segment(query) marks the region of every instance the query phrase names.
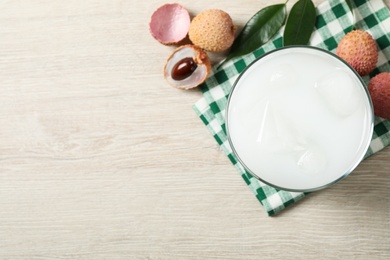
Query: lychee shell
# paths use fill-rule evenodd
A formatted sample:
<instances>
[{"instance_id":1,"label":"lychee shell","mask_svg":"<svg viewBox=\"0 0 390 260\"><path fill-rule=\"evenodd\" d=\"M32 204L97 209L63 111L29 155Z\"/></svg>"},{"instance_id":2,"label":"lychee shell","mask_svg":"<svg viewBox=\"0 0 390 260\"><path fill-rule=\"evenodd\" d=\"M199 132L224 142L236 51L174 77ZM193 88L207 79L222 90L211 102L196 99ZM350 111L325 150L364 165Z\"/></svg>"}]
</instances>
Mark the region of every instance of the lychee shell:
<instances>
[{"instance_id":1,"label":"lychee shell","mask_svg":"<svg viewBox=\"0 0 390 260\"><path fill-rule=\"evenodd\" d=\"M371 79L368 85L368 89L373 103L375 115L383 118L390 119L390 72L382 72Z\"/></svg>"},{"instance_id":2,"label":"lychee shell","mask_svg":"<svg viewBox=\"0 0 390 260\"><path fill-rule=\"evenodd\" d=\"M353 30L344 36L339 43L338 48L337 46L336 54L343 59L355 69L361 76L365 76L369 74L375 67L378 60L378 51L375 40L373 38L369 33L363 30Z\"/></svg>"},{"instance_id":3,"label":"lychee shell","mask_svg":"<svg viewBox=\"0 0 390 260\"><path fill-rule=\"evenodd\" d=\"M187 36L190 24L190 17L189 13L182 5L175 3L171 4L165 4L161 6L152 14L149 25L150 32L153 37L161 43L165 45L170 45L179 44Z\"/></svg>"}]
</instances>

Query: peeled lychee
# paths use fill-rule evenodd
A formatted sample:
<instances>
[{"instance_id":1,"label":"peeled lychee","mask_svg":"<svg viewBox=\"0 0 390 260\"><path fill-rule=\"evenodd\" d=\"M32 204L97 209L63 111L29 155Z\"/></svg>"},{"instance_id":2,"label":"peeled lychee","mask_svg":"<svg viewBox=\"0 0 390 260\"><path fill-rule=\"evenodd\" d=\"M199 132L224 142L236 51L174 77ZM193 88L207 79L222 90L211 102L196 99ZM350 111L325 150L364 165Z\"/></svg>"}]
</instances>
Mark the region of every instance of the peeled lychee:
<instances>
[{"instance_id":1,"label":"peeled lychee","mask_svg":"<svg viewBox=\"0 0 390 260\"><path fill-rule=\"evenodd\" d=\"M190 16L188 11L180 4L175 3L173 4L166 4L160 7L153 13L149 24L150 32L154 38L163 44L168 45L178 44L180 42L187 36L190 24Z\"/></svg>"},{"instance_id":2,"label":"peeled lychee","mask_svg":"<svg viewBox=\"0 0 390 260\"><path fill-rule=\"evenodd\" d=\"M368 89L371 97L374 108L374 113L375 115L383 118L390 119L390 72L382 72L377 75L371 79L368 85Z\"/></svg>"},{"instance_id":3,"label":"peeled lychee","mask_svg":"<svg viewBox=\"0 0 390 260\"><path fill-rule=\"evenodd\" d=\"M189 32L189 37L193 44L200 47L205 50L215 52L221 52L226 50L231 47L234 41L235 35L236 26L234 26L231 17L225 12L221 10L217 9L210 9L202 12L194 17L190 25Z\"/></svg>"},{"instance_id":4,"label":"peeled lychee","mask_svg":"<svg viewBox=\"0 0 390 260\"><path fill-rule=\"evenodd\" d=\"M378 51L375 40L373 38L369 33L363 30L353 30L344 36L341 40L337 48L336 54L343 59L355 69L361 76L365 76L369 74L375 67L378 60Z\"/></svg>"},{"instance_id":5,"label":"peeled lychee","mask_svg":"<svg viewBox=\"0 0 390 260\"><path fill-rule=\"evenodd\" d=\"M210 60L206 52L199 47L192 45L188 44L180 47L175 50L169 57L164 67L164 76L170 85L176 88L185 90L190 89L196 87L202 83L206 80L211 70L211 65Z\"/></svg>"}]
</instances>

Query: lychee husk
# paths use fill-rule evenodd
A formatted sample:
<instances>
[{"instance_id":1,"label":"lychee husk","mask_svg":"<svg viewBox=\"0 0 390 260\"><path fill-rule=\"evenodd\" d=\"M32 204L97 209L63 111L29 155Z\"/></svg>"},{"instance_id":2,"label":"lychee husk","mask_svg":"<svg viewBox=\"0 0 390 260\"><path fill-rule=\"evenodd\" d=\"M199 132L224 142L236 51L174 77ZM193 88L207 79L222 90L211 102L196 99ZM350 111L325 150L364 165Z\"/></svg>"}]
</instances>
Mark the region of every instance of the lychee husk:
<instances>
[{"instance_id":1,"label":"lychee husk","mask_svg":"<svg viewBox=\"0 0 390 260\"><path fill-rule=\"evenodd\" d=\"M377 75L371 79L368 85L368 89L371 97L374 108L374 113L375 115L386 119L390 119L390 72L382 72Z\"/></svg>"},{"instance_id":2,"label":"lychee husk","mask_svg":"<svg viewBox=\"0 0 390 260\"><path fill-rule=\"evenodd\" d=\"M357 71L361 76L365 76L372 72L375 67L378 60L378 51L375 40L373 38L369 33L363 30L353 30L344 36L341 40L337 48L336 54L343 59Z\"/></svg>"},{"instance_id":3,"label":"lychee husk","mask_svg":"<svg viewBox=\"0 0 390 260\"><path fill-rule=\"evenodd\" d=\"M152 36L161 43L165 45L175 45L179 44L184 41L187 36L190 24L190 14L185 7L177 3L171 4L165 4L159 7L152 15L149 24L149 29Z\"/></svg>"},{"instance_id":4,"label":"lychee husk","mask_svg":"<svg viewBox=\"0 0 390 260\"><path fill-rule=\"evenodd\" d=\"M205 51L199 47L189 44L176 48L174 51L168 58L164 66L164 77L170 85L178 89L186 90L194 88L198 86L204 82L208 77L211 71L211 62L209 57ZM191 76L183 80L174 80L172 77L172 70L175 64L182 59L187 57L191 57L197 65L197 69L195 70Z\"/></svg>"},{"instance_id":5,"label":"lychee husk","mask_svg":"<svg viewBox=\"0 0 390 260\"><path fill-rule=\"evenodd\" d=\"M207 51L216 52L221 52L226 50L230 48L233 43L235 38L235 34L236 26L234 26L231 17L225 12L221 10L217 9L210 9L202 12L193 18L188 32L189 38L194 45L198 46Z\"/></svg>"}]
</instances>

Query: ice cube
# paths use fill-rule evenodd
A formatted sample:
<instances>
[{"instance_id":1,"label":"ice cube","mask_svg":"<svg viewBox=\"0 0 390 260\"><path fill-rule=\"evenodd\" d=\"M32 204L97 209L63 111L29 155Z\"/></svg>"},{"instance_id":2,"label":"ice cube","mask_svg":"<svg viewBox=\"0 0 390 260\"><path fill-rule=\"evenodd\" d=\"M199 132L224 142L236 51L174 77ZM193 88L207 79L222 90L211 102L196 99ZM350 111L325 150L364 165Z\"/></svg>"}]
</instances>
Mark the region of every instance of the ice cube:
<instances>
[{"instance_id":1,"label":"ice cube","mask_svg":"<svg viewBox=\"0 0 390 260\"><path fill-rule=\"evenodd\" d=\"M282 111L278 106L277 102L274 100L269 100L263 108L263 112L261 115L261 122L257 131L257 141L260 145L267 146L270 151L278 153L291 153L299 147L300 147L300 143L304 143L305 137L305 133L303 129L293 120Z\"/></svg>"},{"instance_id":2,"label":"ice cube","mask_svg":"<svg viewBox=\"0 0 390 260\"><path fill-rule=\"evenodd\" d=\"M261 121L261 123L259 126L258 132L257 139L256 141L261 144L262 143L266 142L269 138L269 134L271 133L271 134L275 132L274 130L276 130L273 123L273 115L271 115L272 111L270 111L270 102L268 99L265 104L264 109L260 117Z\"/></svg>"},{"instance_id":3,"label":"ice cube","mask_svg":"<svg viewBox=\"0 0 390 260\"><path fill-rule=\"evenodd\" d=\"M256 135L256 133L263 123L265 119L266 113L264 113L265 107L267 107L269 102L268 98L262 97L252 97L245 102L245 103L241 105L240 110L241 115L238 119L247 131L248 136Z\"/></svg>"},{"instance_id":4,"label":"ice cube","mask_svg":"<svg viewBox=\"0 0 390 260\"><path fill-rule=\"evenodd\" d=\"M330 73L325 76L321 78L315 83L315 87L320 97L329 108L335 113L340 116L346 117L352 114L356 111L360 104L361 100L359 94L359 90L355 80L345 71L340 69L336 69Z\"/></svg>"},{"instance_id":5,"label":"ice cube","mask_svg":"<svg viewBox=\"0 0 390 260\"><path fill-rule=\"evenodd\" d=\"M297 76L299 74L295 71L294 67L290 64L280 64L280 65L270 68L270 72L269 76L268 81L272 87L279 87L277 88L290 86L297 80Z\"/></svg>"},{"instance_id":6,"label":"ice cube","mask_svg":"<svg viewBox=\"0 0 390 260\"><path fill-rule=\"evenodd\" d=\"M283 138L284 125L280 125L281 117L282 117L278 110L275 107L274 100L268 99L266 103L264 104L263 109L261 114L259 114L261 121L257 130L257 137L256 141L262 146L274 151L278 150L283 149L281 145Z\"/></svg>"},{"instance_id":7,"label":"ice cube","mask_svg":"<svg viewBox=\"0 0 390 260\"><path fill-rule=\"evenodd\" d=\"M284 124L280 124L283 122L282 116L283 117L275 106L273 99L269 99L264 103L262 104L260 112L258 114L260 121L256 129L257 134L256 138L256 142L263 147L267 147L267 150L274 152L281 152L286 149L285 132L283 132L287 130Z\"/></svg>"},{"instance_id":8,"label":"ice cube","mask_svg":"<svg viewBox=\"0 0 390 260\"><path fill-rule=\"evenodd\" d=\"M326 167L327 161L325 154L320 148L319 146L313 143L299 147L301 148L295 153L295 157L298 168L300 169L302 173L306 174L315 175L321 173L324 169Z\"/></svg>"}]
</instances>

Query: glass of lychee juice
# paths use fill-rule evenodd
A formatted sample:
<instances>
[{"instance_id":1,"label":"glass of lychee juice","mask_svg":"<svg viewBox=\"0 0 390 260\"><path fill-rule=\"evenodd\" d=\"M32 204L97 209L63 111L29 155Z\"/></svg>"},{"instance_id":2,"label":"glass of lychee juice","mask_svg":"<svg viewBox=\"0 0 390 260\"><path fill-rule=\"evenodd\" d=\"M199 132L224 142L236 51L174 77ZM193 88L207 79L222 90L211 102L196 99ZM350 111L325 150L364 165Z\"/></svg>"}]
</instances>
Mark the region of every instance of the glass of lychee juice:
<instances>
[{"instance_id":1,"label":"glass of lychee juice","mask_svg":"<svg viewBox=\"0 0 390 260\"><path fill-rule=\"evenodd\" d=\"M230 146L241 164L249 173L263 182L276 188L292 191L313 191L327 187L349 175L363 159L369 146L372 136L374 115L371 100L363 80L347 63L332 53L318 48L305 46L294 46L276 49L263 55L250 64L239 76L233 86L226 109L226 127Z\"/></svg>"}]
</instances>

